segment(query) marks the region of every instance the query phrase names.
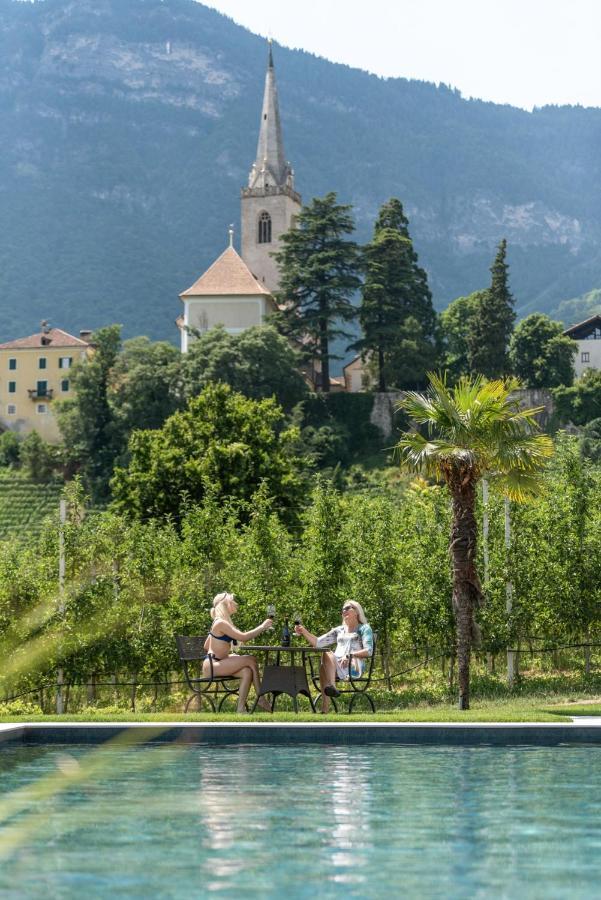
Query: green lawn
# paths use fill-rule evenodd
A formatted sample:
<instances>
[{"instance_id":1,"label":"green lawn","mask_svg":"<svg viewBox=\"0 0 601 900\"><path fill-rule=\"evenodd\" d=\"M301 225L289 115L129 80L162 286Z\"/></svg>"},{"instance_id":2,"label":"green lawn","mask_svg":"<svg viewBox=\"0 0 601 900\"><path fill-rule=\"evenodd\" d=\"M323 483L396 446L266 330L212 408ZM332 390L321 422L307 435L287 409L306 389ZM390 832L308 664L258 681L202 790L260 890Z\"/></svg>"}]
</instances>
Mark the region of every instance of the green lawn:
<instances>
[{"instance_id":1,"label":"green lawn","mask_svg":"<svg viewBox=\"0 0 601 900\"><path fill-rule=\"evenodd\" d=\"M68 715L60 717L47 715L0 716L0 722L49 722L53 721L70 722L110 722L133 721L138 722L219 721L304 722L323 721L344 723L356 721L375 722L548 722L569 721L569 715L601 714L601 704L591 705L567 704L563 698L561 704L551 704L539 698L520 698L512 700L482 700L474 702L470 711L460 711L454 706L444 704L383 712L374 715L366 713L349 716L344 713L322 716L304 712L297 715L290 712L277 712L272 716L260 712L251 716L232 713L214 714L191 713L187 714L169 712L137 714L96 711L78 715Z\"/></svg>"}]
</instances>

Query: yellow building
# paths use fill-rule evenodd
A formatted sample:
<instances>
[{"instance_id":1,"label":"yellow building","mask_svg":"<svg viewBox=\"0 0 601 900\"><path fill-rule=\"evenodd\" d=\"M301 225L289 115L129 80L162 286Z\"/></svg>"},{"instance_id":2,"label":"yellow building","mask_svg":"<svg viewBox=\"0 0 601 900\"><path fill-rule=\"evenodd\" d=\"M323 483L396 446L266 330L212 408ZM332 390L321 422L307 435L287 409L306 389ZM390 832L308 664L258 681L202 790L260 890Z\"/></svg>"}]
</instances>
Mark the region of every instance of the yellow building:
<instances>
[{"instance_id":1,"label":"yellow building","mask_svg":"<svg viewBox=\"0 0 601 900\"><path fill-rule=\"evenodd\" d=\"M57 328L51 328L43 324L41 333L36 334L0 345L0 430L8 429L24 435L36 430L45 441L56 443L60 441L60 432L52 408L57 400L70 398L73 390L69 371L73 364L87 355L91 346L89 342L90 331L81 332L79 338Z\"/></svg>"}]
</instances>

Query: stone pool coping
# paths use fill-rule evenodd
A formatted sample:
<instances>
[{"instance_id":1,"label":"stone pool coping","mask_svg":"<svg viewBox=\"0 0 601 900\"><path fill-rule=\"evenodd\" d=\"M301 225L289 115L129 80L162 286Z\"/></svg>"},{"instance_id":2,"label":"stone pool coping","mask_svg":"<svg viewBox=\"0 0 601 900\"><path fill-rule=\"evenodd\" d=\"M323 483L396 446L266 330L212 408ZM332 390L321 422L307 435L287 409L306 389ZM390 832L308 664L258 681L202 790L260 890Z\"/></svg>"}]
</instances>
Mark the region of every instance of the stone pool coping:
<instances>
[{"instance_id":1,"label":"stone pool coping","mask_svg":"<svg viewBox=\"0 0 601 900\"><path fill-rule=\"evenodd\" d=\"M0 724L0 743L10 742L24 745L84 743L99 744L127 733L132 743L167 742L209 744L328 744L357 745L379 743L419 745L468 746L488 745L505 746L530 745L552 746L560 744L601 744L601 717L573 717L571 723L466 723L354 722L350 723L238 722L180 722L58 723L34 723Z\"/></svg>"}]
</instances>

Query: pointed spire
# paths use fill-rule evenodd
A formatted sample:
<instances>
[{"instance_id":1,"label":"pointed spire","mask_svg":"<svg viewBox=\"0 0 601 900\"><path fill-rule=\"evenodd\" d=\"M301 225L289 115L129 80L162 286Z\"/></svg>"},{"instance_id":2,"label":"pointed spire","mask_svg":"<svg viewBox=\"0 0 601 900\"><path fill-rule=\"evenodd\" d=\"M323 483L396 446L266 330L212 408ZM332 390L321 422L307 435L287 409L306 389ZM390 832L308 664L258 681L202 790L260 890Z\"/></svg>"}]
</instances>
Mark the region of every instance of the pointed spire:
<instances>
[{"instance_id":1,"label":"pointed spire","mask_svg":"<svg viewBox=\"0 0 601 900\"><path fill-rule=\"evenodd\" d=\"M229 241L229 247L233 247L234 235L234 225L230 224L228 229Z\"/></svg>"},{"instance_id":2,"label":"pointed spire","mask_svg":"<svg viewBox=\"0 0 601 900\"><path fill-rule=\"evenodd\" d=\"M271 40L269 44L268 65L267 69L256 159L249 177L249 187L253 188L280 187L286 185L292 186L290 180L291 171L285 156L280 118L279 107Z\"/></svg>"}]
</instances>

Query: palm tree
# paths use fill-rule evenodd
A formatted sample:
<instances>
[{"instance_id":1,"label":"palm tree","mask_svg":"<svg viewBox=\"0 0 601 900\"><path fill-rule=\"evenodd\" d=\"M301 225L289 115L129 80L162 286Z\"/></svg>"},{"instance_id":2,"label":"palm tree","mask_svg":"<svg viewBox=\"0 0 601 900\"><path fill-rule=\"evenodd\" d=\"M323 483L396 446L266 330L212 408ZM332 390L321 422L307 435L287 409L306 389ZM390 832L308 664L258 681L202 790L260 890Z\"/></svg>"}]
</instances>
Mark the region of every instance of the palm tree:
<instances>
[{"instance_id":1,"label":"palm tree","mask_svg":"<svg viewBox=\"0 0 601 900\"><path fill-rule=\"evenodd\" d=\"M479 633L475 620L476 611L484 599L476 567L477 531L475 511L477 481L484 476L496 479L509 499L523 501L537 493L540 485L538 477L546 461L553 453L553 444L549 437L540 433L535 417L541 408L521 409L514 394L520 383L515 379L486 381L482 376L461 378L455 387L449 388L445 378L429 372L429 387L426 393L406 392L398 405L422 431L405 432L397 446L403 468L446 482L452 499L452 525L450 547L453 566L453 606L456 622L456 630L460 709L469 709L469 675L471 648Z\"/></svg>"}]
</instances>

